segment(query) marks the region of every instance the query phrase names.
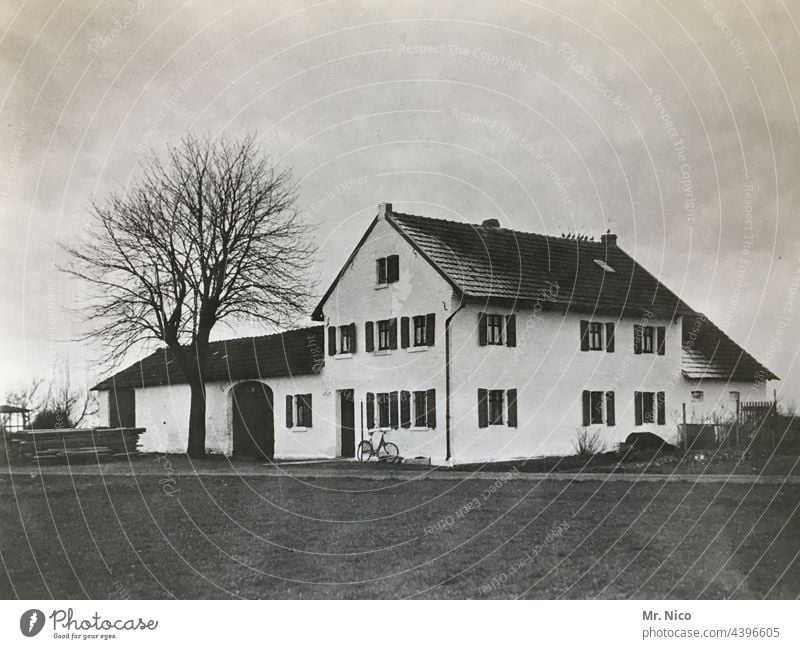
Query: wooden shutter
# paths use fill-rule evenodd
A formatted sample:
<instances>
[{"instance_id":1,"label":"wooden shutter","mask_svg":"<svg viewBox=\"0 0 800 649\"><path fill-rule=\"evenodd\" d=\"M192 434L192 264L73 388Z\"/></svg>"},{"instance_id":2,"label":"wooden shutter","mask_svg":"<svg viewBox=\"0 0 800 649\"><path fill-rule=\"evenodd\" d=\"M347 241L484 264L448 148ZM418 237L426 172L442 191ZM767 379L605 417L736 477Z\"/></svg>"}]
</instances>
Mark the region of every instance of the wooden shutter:
<instances>
[{"instance_id":1,"label":"wooden shutter","mask_svg":"<svg viewBox=\"0 0 800 649\"><path fill-rule=\"evenodd\" d=\"M403 428L410 428L411 424L411 394L407 391L400 391L400 426Z\"/></svg>"},{"instance_id":2,"label":"wooden shutter","mask_svg":"<svg viewBox=\"0 0 800 649\"><path fill-rule=\"evenodd\" d=\"M409 347L410 343L409 324L409 317L401 317L400 324L400 328L401 348L405 349Z\"/></svg>"},{"instance_id":3,"label":"wooden shutter","mask_svg":"<svg viewBox=\"0 0 800 649\"><path fill-rule=\"evenodd\" d=\"M591 422L590 391L584 390L582 393L582 416L583 426L589 426Z\"/></svg>"},{"instance_id":4,"label":"wooden shutter","mask_svg":"<svg viewBox=\"0 0 800 649\"><path fill-rule=\"evenodd\" d=\"M336 336L336 327L331 325L328 329L328 354L332 356L336 354L337 345Z\"/></svg>"},{"instance_id":5,"label":"wooden shutter","mask_svg":"<svg viewBox=\"0 0 800 649\"><path fill-rule=\"evenodd\" d=\"M509 347L516 347L516 318L515 314L511 314L506 316L505 323L506 345Z\"/></svg>"},{"instance_id":6,"label":"wooden shutter","mask_svg":"<svg viewBox=\"0 0 800 649\"><path fill-rule=\"evenodd\" d=\"M350 330L351 350L352 353L355 353L357 350L356 323L351 323L349 326Z\"/></svg>"},{"instance_id":7,"label":"wooden shutter","mask_svg":"<svg viewBox=\"0 0 800 649\"><path fill-rule=\"evenodd\" d=\"M479 322L479 345L483 346L487 346L487 328L486 313L481 312L478 314ZM487 422L488 420L488 412L487 414Z\"/></svg>"},{"instance_id":8,"label":"wooden shutter","mask_svg":"<svg viewBox=\"0 0 800 649\"><path fill-rule=\"evenodd\" d=\"M426 315L425 319L426 329L426 345L431 346L435 344L435 313L431 313Z\"/></svg>"},{"instance_id":9,"label":"wooden shutter","mask_svg":"<svg viewBox=\"0 0 800 649\"><path fill-rule=\"evenodd\" d=\"M608 322L606 325L606 352L614 352L615 348L615 324L612 322Z\"/></svg>"},{"instance_id":10,"label":"wooden shutter","mask_svg":"<svg viewBox=\"0 0 800 649\"><path fill-rule=\"evenodd\" d=\"M293 399L292 395L286 395L285 401L286 405L286 428L292 428L294 424L293 421Z\"/></svg>"},{"instance_id":11,"label":"wooden shutter","mask_svg":"<svg viewBox=\"0 0 800 649\"><path fill-rule=\"evenodd\" d=\"M642 325L634 324L634 354L642 354L642 340L643 334L642 329Z\"/></svg>"},{"instance_id":12,"label":"wooden shutter","mask_svg":"<svg viewBox=\"0 0 800 649\"><path fill-rule=\"evenodd\" d=\"M389 321L389 349L397 349L397 328L398 330L397 318L391 318Z\"/></svg>"},{"instance_id":13,"label":"wooden shutter","mask_svg":"<svg viewBox=\"0 0 800 649\"><path fill-rule=\"evenodd\" d=\"M660 326L656 328L657 338L657 355L665 355L665 336L666 330L664 326Z\"/></svg>"},{"instance_id":14,"label":"wooden shutter","mask_svg":"<svg viewBox=\"0 0 800 649\"><path fill-rule=\"evenodd\" d=\"M387 283L391 283L395 282L399 280L399 255L391 255L387 257Z\"/></svg>"},{"instance_id":15,"label":"wooden shutter","mask_svg":"<svg viewBox=\"0 0 800 649\"><path fill-rule=\"evenodd\" d=\"M436 398L435 389L428 389L426 395L426 425L430 428L436 428L437 424L436 415Z\"/></svg>"},{"instance_id":16,"label":"wooden shutter","mask_svg":"<svg viewBox=\"0 0 800 649\"><path fill-rule=\"evenodd\" d=\"M635 408L635 426L641 426L643 422L643 397L641 392L634 392Z\"/></svg>"},{"instance_id":17,"label":"wooden shutter","mask_svg":"<svg viewBox=\"0 0 800 649\"><path fill-rule=\"evenodd\" d=\"M375 397L374 393L366 393L366 410L367 428L371 430L375 428Z\"/></svg>"},{"instance_id":18,"label":"wooden shutter","mask_svg":"<svg viewBox=\"0 0 800 649\"><path fill-rule=\"evenodd\" d=\"M661 391L656 393L657 401L657 425L665 425L665 392Z\"/></svg>"},{"instance_id":19,"label":"wooden shutter","mask_svg":"<svg viewBox=\"0 0 800 649\"><path fill-rule=\"evenodd\" d=\"M615 426L615 394L612 390L606 393L606 425L611 426Z\"/></svg>"},{"instance_id":20,"label":"wooden shutter","mask_svg":"<svg viewBox=\"0 0 800 649\"><path fill-rule=\"evenodd\" d=\"M479 427L482 428L488 427L488 391L485 389L478 389L478 419Z\"/></svg>"},{"instance_id":21,"label":"wooden shutter","mask_svg":"<svg viewBox=\"0 0 800 649\"><path fill-rule=\"evenodd\" d=\"M371 320L365 323L365 348L367 352L374 352L374 324Z\"/></svg>"},{"instance_id":22,"label":"wooden shutter","mask_svg":"<svg viewBox=\"0 0 800 649\"><path fill-rule=\"evenodd\" d=\"M308 418L307 423L307 427L312 427L313 423L312 394L306 394L305 398L307 410L307 416Z\"/></svg>"},{"instance_id":23,"label":"wooden shutter","mask_svg":"<svg viewBox=\"0 0 800 649\"><path fill-rule=\"evenodd\" d=\"M581 319L580 324L580 347L581 351L589 351L589 338L588 334L589 328L589 322Z\"/></svg>"},{"instance_id":24,"label":"wooden shutter","mask_svg":"<svg viewBox=\"0 0 800 649\"><path fill-rule=\"evenodd\" d=\"M390 400L390 427L393 429L397 429L399 425L398 392L394 391L389 394Z\"/></svg>"},{"instance_id":25,"label":"wooden shutter","mask_svg":"<svg viewBox=\"0 0 800 649\"><path fill-rule=\"evenodd\" d=\"M507 391L507 422L509 427L517 427L517 389L511 389Z\"/></svg>"}]
</instances>

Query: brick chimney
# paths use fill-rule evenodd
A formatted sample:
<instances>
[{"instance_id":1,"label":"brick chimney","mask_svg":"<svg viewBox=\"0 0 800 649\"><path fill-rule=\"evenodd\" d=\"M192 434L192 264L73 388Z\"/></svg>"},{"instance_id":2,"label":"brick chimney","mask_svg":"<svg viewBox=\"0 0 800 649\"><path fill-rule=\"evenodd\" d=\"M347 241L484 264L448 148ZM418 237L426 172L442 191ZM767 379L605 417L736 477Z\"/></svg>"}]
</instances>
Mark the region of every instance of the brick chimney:
<instances>
[{"instance_id":1,"label":"brick chimney","mask_svg":"<svg viewBox=\"0 0 800 649\"><path fill-rule=\"evenodd\" d=\"M601 243L604 243L607 247L612 246L617 246L617 235L610 232L601 235Z\"/></svg>"},{"instance_id":2,"label":"brick chimney","mask_svg":"<svg viewBox=\"0 0 800 649\"><path fill-rule=\"evenodd\" d=\"M487 227L499 228L500 226L499 220L495 218L484 219L481 225Z\"/></svg>"},{"instance_id":3,"label":"brick chimney","mask_svg":"<svg viewBox=\"0 0 800 649\"><path fill-rule=\"evenodd\" d=\"M388 215L392 215L392 203L379 203L379 210L378 214L379 218L384 218Z\"/></svg>"}]
</instances>

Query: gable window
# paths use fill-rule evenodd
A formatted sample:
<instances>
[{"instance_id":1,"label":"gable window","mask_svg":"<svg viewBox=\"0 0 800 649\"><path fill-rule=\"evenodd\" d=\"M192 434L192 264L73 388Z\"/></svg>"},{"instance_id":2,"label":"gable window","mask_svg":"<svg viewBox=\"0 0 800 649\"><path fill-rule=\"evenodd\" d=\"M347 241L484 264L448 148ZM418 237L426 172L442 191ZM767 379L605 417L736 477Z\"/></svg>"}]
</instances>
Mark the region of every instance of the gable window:
<instances>
[{"instance_id":1,"label":"gable window","mask_svg":"<svg viewBox=\"0 0 800 649\"><path fill-rule=\"evenodd\" d=\"M584 390L582 395L583 407L583 425L605 424L609 426L615 426L615 395L613 391L594 391Z\"/></svg>"},{"instance_id":2,"label":"gable window","mask_svg":"<svg viewBox=\"0 0 800 649\"><path fill-rule=\"evenodd\" d=\"M664 355L665 353L665 340L666 328L662 326L643 325L634 324L634 351L637 355L642 353Z\"/></svg>"},{"instance_id":3,"label":"gable window","mask_svg":"<svg viewBox=\"0 0 800 649\"><path fill-rule=\"evenodd\" d=\"M353 354L356 350L356 341L355 324L348 325L344 325L340 327L340 340L339 353L344 354Z\"/></svg>"},{"instance_id":4,"label":"gable window","mask_svg":"<svg viewBox=\"0 0 800 649\"><path fill-rule=\"evenodd\" d=\"M389 256L376 259L376 283L379 285L385 285L399 281L399 255L391 255Z\"/></svg>"},{"instance_id":5,"label":"gable window","mask_svg":"<svg viewBox=\"0 0 800 649\"><path fill-rule=\"evenodd\" d=\"M509 347L516 347L516 314L511 314L507 315L484 313L482 312L478 314L479 318L478 328L479 332L479 343L481 346L492 345L505 345Z\"/></svg>"},{"instance_id":6,"label":"gable window","mask_svg":"<svg viewBox=\"0 0 800 649\"><path fill-rule=\"evenodd\" d=\"M312 394L300 394L296 395L286 395L286 424L287 428L301 427L306 428L312 427Z\"/></svg>"},{"instance_id":7,"label":"gable window","mask_svg":"<svg viewBox=\"0 0 800 649\"><path fill-rule=\"evenodd\" d=\"M614 342L615 322L599 322L580 320L580 339L582 351L601 351L614 352Z\"/></svg>"},{"instance_id":8,"label":"gable window","mask_svg":"<svg viewBox=\"0 0 800 649\"><path fill-rule=\"evenodd\" d=\"M646 424L650 424L665 425L665 393L663 392L634 392L635 425L639 426Z\"/></svg>"},{"instance_id":9,"label":"gable window","mask_svg":"<svg viewBox=\"0 0 800 649\"><path fill-rule=\"evenodd\" d=\"M488 426L503 425L504 419L509 427L517 427L517 393L515 389L505 391L494 389L490 390L478 389L478 411L479 427L483 428Z\"/></svg>"}]
</instances>

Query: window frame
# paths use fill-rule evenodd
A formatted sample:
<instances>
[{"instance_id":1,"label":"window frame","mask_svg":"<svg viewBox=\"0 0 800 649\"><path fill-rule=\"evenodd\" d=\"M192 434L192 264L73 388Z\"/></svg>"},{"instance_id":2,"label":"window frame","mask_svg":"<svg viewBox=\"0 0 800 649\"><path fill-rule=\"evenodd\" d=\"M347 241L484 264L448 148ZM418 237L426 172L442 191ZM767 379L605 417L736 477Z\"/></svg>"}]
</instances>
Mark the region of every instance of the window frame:
<instances>
[{"instance_id":1,"label":"window frame","mask_svg":"<svg viewBox=\"0 0 800 649\"><path fill-rule=\"evenodd\" d=\"M604 351L604 344L603 335L605 327L604 323L595 321L589 321L587 333L589 351Z\"/></svg>"},{"instance_id":2,"label":"window frame","mask_svg":"<svg viewBox=\"0 0 800 649\"><path fill-rule=\"evenodd\" d=\"M642 334L641 349L641 353L646 354L654 354L656 350L655 339L655 327L652 325L643 325L641 329Z\"/></svg>"},{"instance_id":3,"label":"window frame","mask_svg":"<svg viewBox=\"0 0 800 649\"><path fill-rule=\"evenodd\" d=\"M414 428L428 428L428 422L427 391L423 390L419 391L415 390L413 393L413 410L412 423Z\"/></svg>"},{"instance_id":4,"label":"window frame","mask_svg":"<svg viewBox=\"0 0 800 649\"><path fill-rule=\"evenodd\" d=\"M412 317L413 339L412 347L419 347L428 346L427 335L427 317L424 315L417 315Z\"/></svg>"},{"instance_id":5,"label":"window frame","mask_svg":"<svg viewBox=\"0 0 800 649\"><path fill-rule=\"evenodd\" d=\"M704 401L704 390L691 390L690 396L691 402L695 403L699 403Z\"/></svg>"},{"instance_id":6,"label":"window frame","mask_svg":"<svg viewBox=\"0 0 800 649\"><path fill-rule=\"evenodd\" d=\"M589 423L591 425L605 424L605 399L606 391L589 391L590 396L589 401L590 412Z\"/></svg>"},{"instance_id":7,"label":"window frame","mask_svg":"<svg viewBox=\"0 0 800 649\"><path fill-rule=\"evenodd\" d=\"M505 390L490 389L487 395L487 420L489 426L496 425L502 426L504 424L505 404Z\"/></svg>"},{"instance_id":8,"label":"window frame","mask_svg":"<svg viewBox=\"0 0 800 649\"><path fill-rule=\"evenodd\" d=\"M501 314L486 313L486 344L491 345L502 346L504 343L504 334L505 316Z\"/></svg>"},{"instance_id":9,"label":"window frame","mask_svg":"<svg viewBox=\"0 0 800 649\"><path fill-rule=\"evenodd\" d=\"M294 395L294 428L311 428L313 424L313 419L312 396L310 392L305 394L298 394Z\"/></svg>"},{"instance_id":10,"label":"window frame","mask_svg":"<svg viewBox=\"0 0 800 649\"><path fill-rule=\"evenodd\" d=\"M376 284L381 286L388 284L388 262L387 257L381 257L376 259Z\"/></svg>"},{"instance_id":11,"label":"window frame","mask_svg":"<svg viewBox=\"0 0 800 649\"><path fill-rule=\"evenodd\" d=\"M391 428L390 396L391 392L381 392L375 394L377 426L379 428ZM385 424L384 421L384 413L385 415Z\"/></svg>"},{"instance_id":12,"label":"window frame","mask_svg":"<svg viewBox=\"0 0 800 649\"><path fill-rule=\"evenodd\" d=\"M656 422L656 393L651 391L642 391L641 404L642 425L655 424ZM648 416L648 405L649 407L649 419Z\"/></svg>"},{"instance_id":13,"label":"window frame","mask_svg":"<svg viewBox=\"0 0 800 649\"><path fill-rule=\"evenodd\" d=\"M377 320L377 344L378 342L376 349L380 351L387 351L391 349L391 332L390 334L391 325L390 320ZM383 340L385 336L385 345L384 347Z\"/></svg>"},{"instance_id":14,"label":"window frame","mask_svg":"<svg viewBox=\"0 0 800 649\"><path fill-rule=\"evenodd\" d=\"M339 340L339 347L338 354L350 354L354 353L355 333L351 325L340 325Z\"/></svg>"}]
</instances>

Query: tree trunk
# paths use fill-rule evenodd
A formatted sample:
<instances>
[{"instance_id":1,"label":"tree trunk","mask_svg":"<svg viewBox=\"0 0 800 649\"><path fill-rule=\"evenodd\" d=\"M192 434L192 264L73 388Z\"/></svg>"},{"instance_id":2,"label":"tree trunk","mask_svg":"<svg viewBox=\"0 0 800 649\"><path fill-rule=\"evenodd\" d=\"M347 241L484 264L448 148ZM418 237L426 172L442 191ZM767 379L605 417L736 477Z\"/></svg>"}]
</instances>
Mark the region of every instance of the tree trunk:
<instances>
[{"instance_id":1,"label":"tree trunk","mask_svg":"<svg viewBox=\"0 0 800 649\"><path fill-rule=\"evenodd\" d=\"M190 381L191 397L187 453L191 459L201 459L205 457L206 426L206 400L205 387L201 381Z\"/></svg>"}]
</instances>

